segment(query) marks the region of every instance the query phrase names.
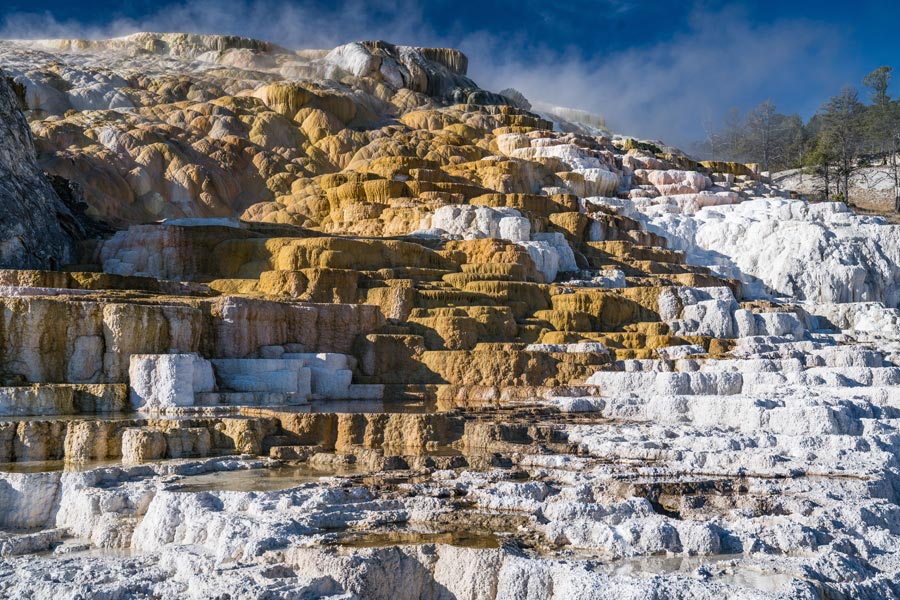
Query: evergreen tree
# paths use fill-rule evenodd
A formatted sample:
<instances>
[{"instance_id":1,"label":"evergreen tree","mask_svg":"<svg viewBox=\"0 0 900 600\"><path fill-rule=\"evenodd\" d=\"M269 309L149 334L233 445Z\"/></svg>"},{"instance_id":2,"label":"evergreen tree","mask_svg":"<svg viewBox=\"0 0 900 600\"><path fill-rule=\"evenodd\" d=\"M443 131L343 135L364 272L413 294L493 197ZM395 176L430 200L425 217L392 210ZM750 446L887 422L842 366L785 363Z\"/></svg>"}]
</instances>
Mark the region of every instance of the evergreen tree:
<instances>
[{"instance_id":1,"label":"evergreen tree","mask_svg":"<svg viewBox=\"0 0 900 600\"><path fill-rule=\"evenodd\" d=\"M866 131L871 140L873 146L877 148L881 157L881 164L888 167L893 184L893 193L895 200L895 210L900 211L900 161L898 161L898 142L900 142L900 106L892 100L888 91L892 77L892 68L888 66L883 66L874 70L863 78L863 85L867 88L872 104L866 112Z\"/></svg>"},{"instance_id":2,"label":"evergreen tree","mask_svg":"<svg viewBox=\"0 0 900 600\"><path fill-rule=\"evenodd\" d=\"M822 120L822 143L828 146L834 157L835 173L838 185L838 193L844 200L849 202L849 180L853 173L862 166L859 161L863 139L862 128L863 105L858 99L858 92L850 86L843 88L840 94L829 99L819 110Z\"/></svg>"}]
</instances>

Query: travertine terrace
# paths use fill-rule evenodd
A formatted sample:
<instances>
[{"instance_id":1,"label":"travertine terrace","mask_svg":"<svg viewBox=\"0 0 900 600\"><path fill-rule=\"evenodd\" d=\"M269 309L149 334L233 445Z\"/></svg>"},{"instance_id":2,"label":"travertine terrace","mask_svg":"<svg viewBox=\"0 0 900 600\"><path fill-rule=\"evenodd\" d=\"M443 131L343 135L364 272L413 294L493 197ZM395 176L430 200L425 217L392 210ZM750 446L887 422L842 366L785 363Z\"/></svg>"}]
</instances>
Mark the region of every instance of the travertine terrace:
<instances>
[{"instance_id":1,"label":"travertine terrace","mask_svg":"<svg viewBox=\"0 0 900 600\"><path fill-rule=\"evenodd\" d=\"M835 203L809 203L771 185L752 165L695 162L674 148L612 134L556 113L535 114L520 93L484 91L466 76L468 58L456 50L361 42L321 51L296 51L238 37L143 33L113 40L0 41L0 396L0 596L12 598L558 598L884 598L900 596L900 228Z\"/></svg>"}]
</instances>

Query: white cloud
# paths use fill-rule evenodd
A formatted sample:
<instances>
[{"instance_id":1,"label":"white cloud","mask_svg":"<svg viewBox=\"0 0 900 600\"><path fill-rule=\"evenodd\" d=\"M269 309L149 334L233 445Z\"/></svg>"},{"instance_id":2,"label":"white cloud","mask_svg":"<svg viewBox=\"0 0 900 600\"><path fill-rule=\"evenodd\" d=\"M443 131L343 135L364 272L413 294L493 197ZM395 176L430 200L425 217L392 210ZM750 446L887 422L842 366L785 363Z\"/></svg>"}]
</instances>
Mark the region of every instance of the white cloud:
<instances>
[{"instance_id":1,"label":"white cloud","mask_svg":"<svg viewBox=\"0 0 900 600\"><path fill-rule=\"evenodd\" d=\"M344 0L325 11L282 0L195 0L167 6L139 21L121 19L90 28L76 22L58 22L49 14L19 14L8 17L0 30L0 38L25 37L110 37L138 31L180 31L235 34L264 39L292 48L326 48L357 39L385 39L396 43L457 46L469 55L470 74L481 86L495 90L513 86L534 100L583 109L603 115L615 131L682 144L701 137L703 119L717 121L732 106L750 107L768 98L806 97L815 99L811 106L796 107L808 112L845 82L833 82L840 36L829 27L807 21L785 21L753 26L741 10L693 11L685 30L676 32L642 32L640 22L634 22L632 37L657 37L666 41L591 57L577 47L560 50L523 34L504 40L484 29L452 35L438 32L425 18L420 4L411 0ZM620 17L635 6L630 0L570 3L563 9L528 0L527 14L541 14L564 25L588 11Z\"/></svg>"},{"instance_id":2,"label":"white cloud","mask_svg":"<svg viewBox=\"0 0 900 600\"><path fill-rule=\"evenodd\" d=\"M477 81L495 88L513 86L529 97L561 105L586 109L604 116L613 130L682 144L702 136L701 122L705 118L717 121L733 106L752 106L766 99L800 94L815 99L813 105L796 108L809 111L841 86L835 82L834 59L839 50L839 36L827 27L809 22L781 22L752 27L739 11L694 14L689 29L675 34L671 39L646 48L628 49L589 59L577 57L558 57L546 52L528 56L517 55L515 51L496 51L502 47L483 38L463 42L463 47L483 59L470 61L472 74Z\"/></svg>"},{"instance_id":3,"label":"white cloud","mask_svg":"<svg viewBox=\"0 0 900 600\"><path fill-rule=\"evenodd\" d=\"M102 39L143 31L231 34L267 40L292 48L325 48L360 39L387 39L400 41L396 38L432 37L431 29L425 25L419 5L411 0L344 0L332 3L329 8L311 7L301 3L284 0L189 0L182 3L165 4L156 12L137 19L119 18L97 25L89 25L76 21L59 21L50 13L15 13L7 16L0 27L0 39L27 38L35 39L70 38Z\"/></svg>"}]
</instances>

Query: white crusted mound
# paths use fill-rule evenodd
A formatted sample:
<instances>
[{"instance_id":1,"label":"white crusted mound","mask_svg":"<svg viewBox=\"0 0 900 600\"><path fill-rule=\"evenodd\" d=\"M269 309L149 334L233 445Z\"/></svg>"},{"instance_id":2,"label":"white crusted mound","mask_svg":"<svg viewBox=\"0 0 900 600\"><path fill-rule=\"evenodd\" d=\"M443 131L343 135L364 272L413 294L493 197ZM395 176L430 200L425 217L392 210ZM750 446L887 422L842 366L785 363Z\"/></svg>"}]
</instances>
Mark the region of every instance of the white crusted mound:
<instances>
[{"instance_id":1,"label":"white crusted mound","mask_svg":"<svg viewBox=\"0 0 900 600\"><path fill-rule=\"evenodd\" d=\"M476 239L491 238L504 239L515 242L526 249L547 283L555 280L559 272L572 272L578 269L572 248L561 233L537 233L531 236L531 224L518 210L504 207L499 208L465 205L452 205L438 208L433 214L423 218L419 229L411 235L447 235L464 239Z\"/></svg>"},{"instance_id":2,"label":"white crusted mound","mask_svg":"<svg viewBox=\"0 0 900 600\"><path fill-rule=\"evenodd\" d=\"M654 204L624 201L626 211L645 223L648 229L667 238L671 248L685 251L690 264L710 266L724 276L743 280L747 292L759 296L771 294L822 303L881 302L892 308L900 305L900 227L888 225L878 218L856 216L842 203L811 204L798 200L768 199L751 200L732 205L707 206L698 210L684 209L672 203Z\"/></svg>"}]
</instances>

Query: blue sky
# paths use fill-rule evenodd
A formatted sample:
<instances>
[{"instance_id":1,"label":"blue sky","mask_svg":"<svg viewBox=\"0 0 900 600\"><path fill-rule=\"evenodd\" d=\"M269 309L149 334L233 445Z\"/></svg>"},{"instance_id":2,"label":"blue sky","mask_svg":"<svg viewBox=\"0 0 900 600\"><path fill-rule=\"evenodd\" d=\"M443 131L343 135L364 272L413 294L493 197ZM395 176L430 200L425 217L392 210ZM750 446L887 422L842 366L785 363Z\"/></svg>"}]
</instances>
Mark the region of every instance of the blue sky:
<instances>
[{"instance_id":1,"label":"blue sky","mask_svg":"<svg viewBox=\"0 0 900 600\"><path fill-rule=\"evenodd\" d=\"M171 30L238 34L267 39L291 48L328 47L358 39L385 39L396 43L455 46L470 56L470 75L485 88L517 87L529 98L589 110L605 116L615 131L683 144L703 136L705 124L716 123L733 105L745 109L771 97L782 112L797 112L806 118L844 85L858 86L863 75L877 66L894 63L900 55L900 38L892 30L900 21L900 3L883 2L789 1L732 2L701 0L694 2L614 0L576 1L557 6L548 1L374 0L291 1L287 0L130 0L114 0L51 2L7 0L0 7L0 37L102 37L140 30Z\"/></svg>"}]
</instances>

